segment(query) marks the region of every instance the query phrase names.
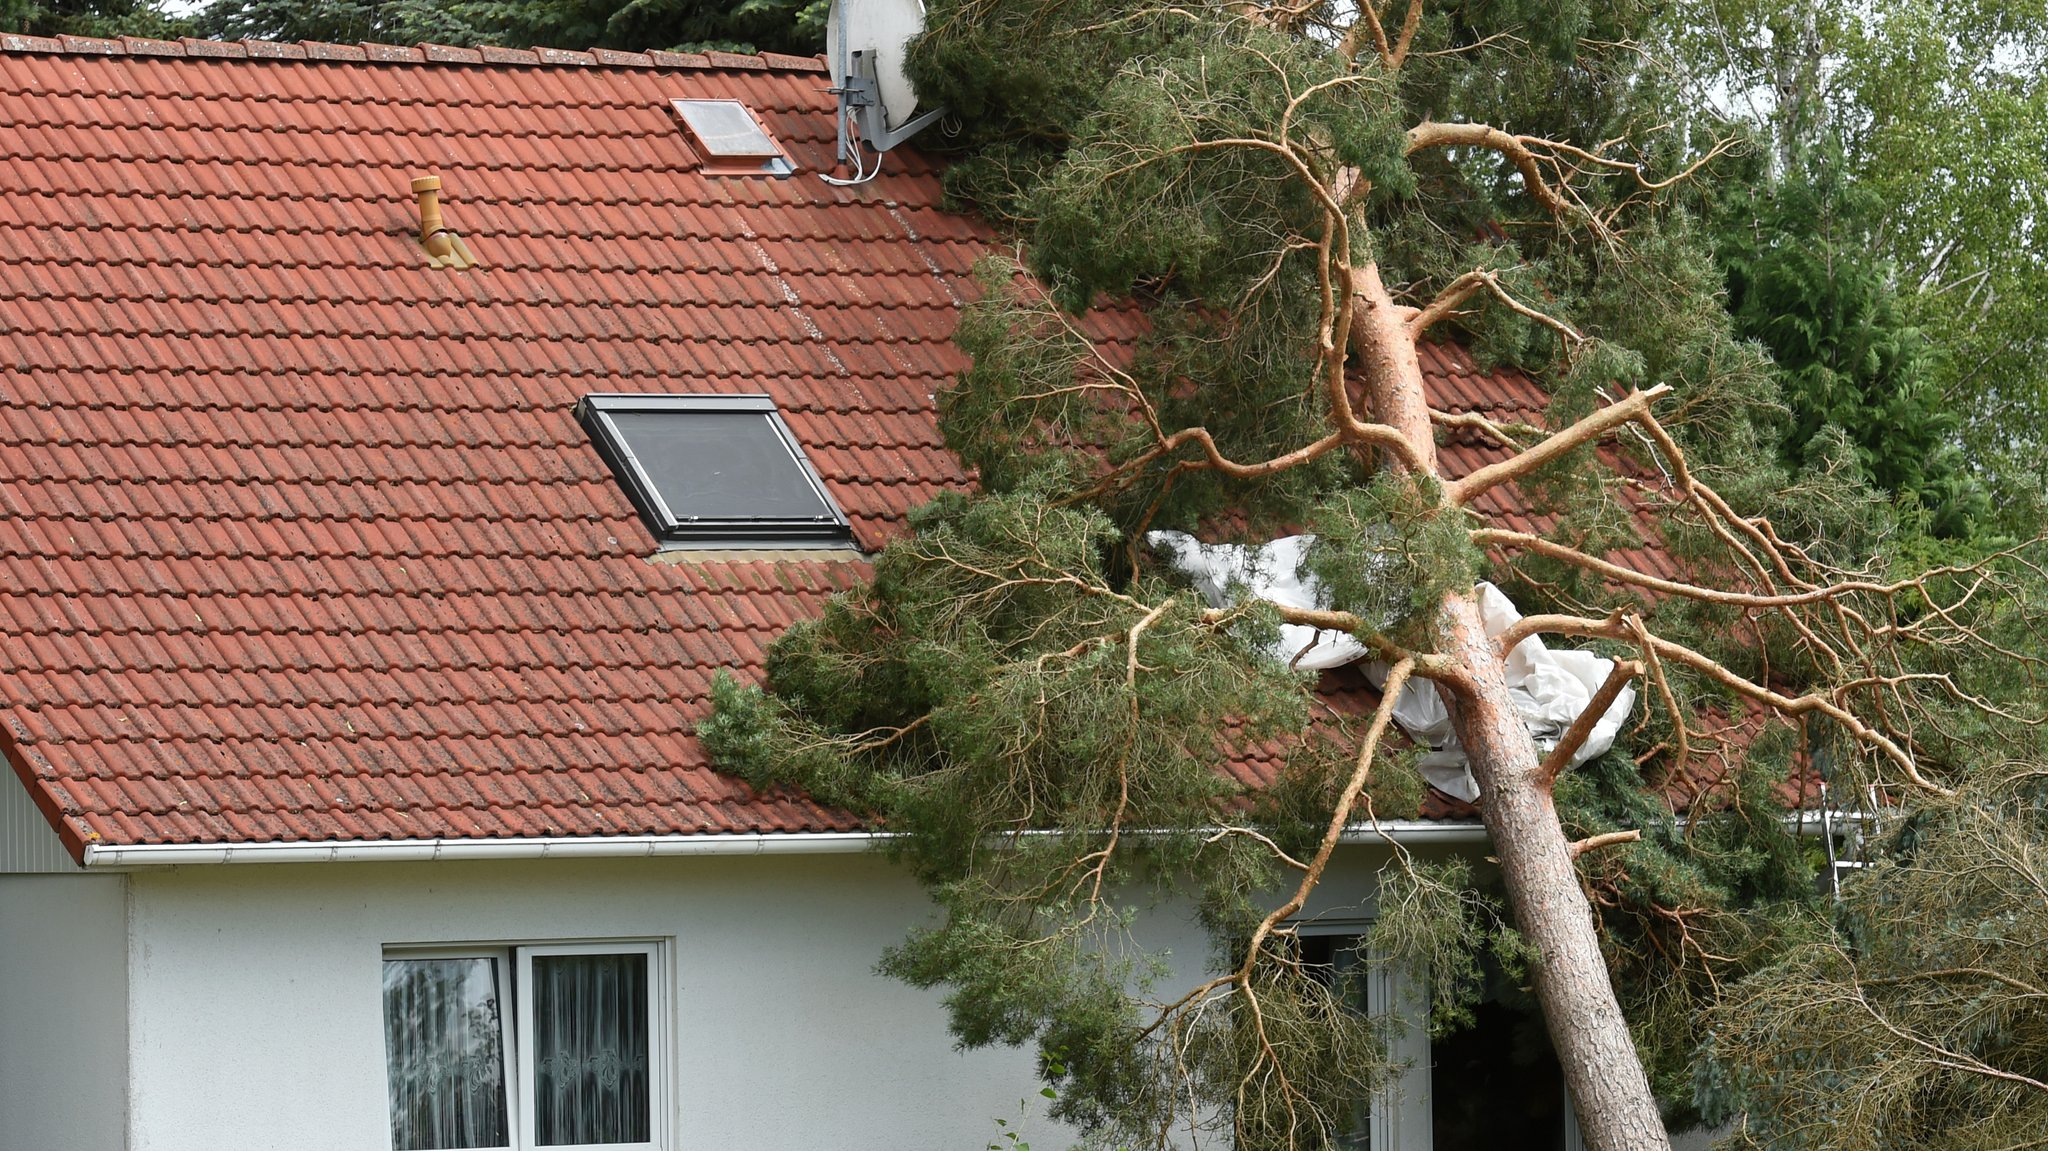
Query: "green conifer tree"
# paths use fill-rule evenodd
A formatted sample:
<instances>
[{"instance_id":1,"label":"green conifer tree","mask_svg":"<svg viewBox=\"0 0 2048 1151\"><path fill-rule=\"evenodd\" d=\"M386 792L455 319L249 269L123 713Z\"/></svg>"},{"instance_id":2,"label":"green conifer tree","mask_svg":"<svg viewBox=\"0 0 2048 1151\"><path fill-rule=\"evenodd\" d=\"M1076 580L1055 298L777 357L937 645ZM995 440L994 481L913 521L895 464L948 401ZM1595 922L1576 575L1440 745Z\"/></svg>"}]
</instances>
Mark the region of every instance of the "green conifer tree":
<instances>
[{"instance_id":1,"label":"green conifer tree","mask_svg":"<svg viewBox=\"0 0 2048 1151\"><path fill-rule=\"evenodd\" d=\"M230 39L431 42L463 46L490 44L518 47L538 45L572 48L768 51L807 55L822 51L828 0L740 0L736 3L701 0L275 0L213 0L199 11L194 21L203 34Z\"/></svg>"},{"instance_id":2,"label":"green conifer tree","mask_svg":"<svg viewBox=\"0 0 2048 1151\"><path fill-rule=\"evenodd\" d=\"M1387 739L1388 703L1364 721L1318 715L1314 681L1268 655L1283 622L1349 633L1390 667L1389 683L1426 678L1451 699L1517 932L1492 924L1454 876L1411 865L1389 879L1381 940L1434 972L1449 1015L1475 945L1526 958L1589 1145L1606 1151L1666 1144L1652 1077L1668 1091L1699 995L1767 957L1801 904L1800 861L1767 797L1795 746L1758 746L1711 811L1680 832L1661 783L1697 768L1708 711L1775 710L1834 747L1836 777L1942 794L1984 727L1953 678L1898 673L1921 655L1968 649L2004 571L1886 583L1865 578L1895 527L1845 441L1784 467L1776 377L1759 348L1734 337L1701 229L1664 195L1718 152L1713 141L1651 130L1670 111L1637 52L1651 7L1535 4L1154 6L1121 0L956 0L935 4L913 57L920 93L961 122L952 192L1017 230L1032 279L992 264L958 335L974 364L940 400L946 440L980 476L978 492L939 498L876 561L873 581L777 643L766 692L724 681L702 735L724 767L877 815L948 916L892 953L886 967L918 985L944 986L963 1042L1037 1042L1064 1115L1108 1142L1152 1139L1178 1121L1215 1120L1243 1147L1324 1147L1385 1071L1370 1029L1300 970L1288 925L1351 823L1413 802L1418 787ZM1621 656L1611 688L1640 676L1653 717L1626 757L1563 779L1517 719L1474 599L1483 572L1542 609L1512 634L1566 636ZM1316 610L1208 605L1142 537L1152 527L1258 539L1300 525L1318 534L1305 565L1330 595ZM1416 344L1454 334L1494 360L1528 364L1552 387L1549 429L1509 428L1429 408ZM1148 883L1186 893L1215 937L1215 979L1156 1003L1132 995L1149 968L1124 933ZM1246 793L1226 768L1250 744L1287 749L1279 785ZM1463 477L1439 464L1438 431L1488 438L1503 458ZM1499 523L1496 494L1511 483L1558 515L1542 537ZM1620 558L1648 544L1684 559L1694 582L1648 576ZM1105 339L1143 314L1134 344Z\"/></svg>"}]
</instances>

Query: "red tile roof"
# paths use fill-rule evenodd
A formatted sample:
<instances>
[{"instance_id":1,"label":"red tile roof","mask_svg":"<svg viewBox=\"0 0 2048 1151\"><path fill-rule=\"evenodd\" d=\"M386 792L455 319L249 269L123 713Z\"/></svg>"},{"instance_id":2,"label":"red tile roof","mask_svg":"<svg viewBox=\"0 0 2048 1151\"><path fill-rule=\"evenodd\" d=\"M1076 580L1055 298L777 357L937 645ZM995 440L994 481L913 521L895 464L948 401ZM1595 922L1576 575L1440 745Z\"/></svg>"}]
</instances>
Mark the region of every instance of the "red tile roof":
<instances>
[{"instance_id":1,"label":"red tile roof","mask_svg":"<svg viewBox=\"0 0 2048 1151\"><path fill-rule=\"evenodd\" d=\"M830 163L832 98L818 60L778 57L0 37L0 119L8 124L0 213L0 627L0 746L75 854L83 845L827 830L854 822L803 800L764 799L710 769L691 732L716 669L756 670L775 635L865 574L859 562L768 556L664 562L571 410L587 392L768 392L869 548L880 546L910 508L966 478L935 432L932 395L964 365L949 337L986 229L942 210L933 165L899 149L871 185L833 189L813 174ZM702 175L668 109L672 97L740 98L757 111L804 171L791 180ZM1529 417L1544 406L1535 384L1514 374L1481 376L1456 349L1429 348L1424 359L1446 403ZM436 271L416 242L411 175L439 173L446 213L483 267ZM1454 442L1446 460L1461 472L1486 453Z\"/></svg>"}]
</instances>

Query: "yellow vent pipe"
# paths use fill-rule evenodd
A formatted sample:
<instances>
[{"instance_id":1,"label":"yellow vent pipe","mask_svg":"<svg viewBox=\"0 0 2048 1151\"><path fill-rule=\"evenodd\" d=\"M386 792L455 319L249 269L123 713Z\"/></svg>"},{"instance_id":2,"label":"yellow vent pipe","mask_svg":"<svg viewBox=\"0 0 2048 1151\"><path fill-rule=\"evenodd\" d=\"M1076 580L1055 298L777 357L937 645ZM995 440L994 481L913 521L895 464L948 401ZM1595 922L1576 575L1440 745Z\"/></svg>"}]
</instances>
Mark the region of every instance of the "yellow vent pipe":
<instances>
[{"instance_id":1,"label":"yellow vent pipe","mask_svg":"<svg viewBox=\"0 0 2048 1151\"><path fill-rule=\"evenodd\" d=\"M416 198L420 217L419 242L436 267L468 268L475 264L466 245L457 234L445 226L439 198L441 186L440 178L435 175L415 176L411 181L411 188Z\"/></svg>"}]
</instances>

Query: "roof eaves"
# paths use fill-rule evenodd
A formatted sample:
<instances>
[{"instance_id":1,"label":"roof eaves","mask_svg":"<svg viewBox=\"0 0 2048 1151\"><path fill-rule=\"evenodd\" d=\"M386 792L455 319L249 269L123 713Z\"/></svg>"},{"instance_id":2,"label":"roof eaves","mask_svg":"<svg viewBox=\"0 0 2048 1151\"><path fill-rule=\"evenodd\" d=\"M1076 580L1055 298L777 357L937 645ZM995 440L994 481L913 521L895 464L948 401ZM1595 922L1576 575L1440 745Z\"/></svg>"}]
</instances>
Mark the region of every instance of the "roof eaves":
<instances>
[{"instance_id":1,"label":"roof eaves","mask_svg":"<svg viewBox=\"0 0 2048 1151\"><path fill-rule=\"evenodd\" d=\"M179 843L123 845L93 844L83 849L82 866L98 869L121 869L153 866L266 863L432 862L471 859L550 859L738 855L849 854L873 850L895 838L890 832L830 831L826 832L721 833L576 837L483 838ZM1486 828L1477 822L1437 822L1404 820L1352 825L1342 833L1341 843L1360 845L1483 845L1491 840Z\"/></svg>"},{"instance_id":2,"label":"roof eaves","mask_svg":"<svg viewBox=\"0 0 2048 1151\"><path fill-rule=\"evenodd\" d=\"M0 724L0 756L18 777L31 799L73 860L82 866L86 863L91 845L80 832L77 824L65 814L62 803L54 792L65 785L57 779L47 760L39 754L33 755L52 774L50 779L41 779L30 748L24 748L11 717L9 722Z\"/></svg>"},{"instance_id":3,"label":"roof eaves","mask_svg":"<svg viewBox=\"0 0 2048 1151\"><path fill-rule=\"evenodd\" d=\"M352 45L307 41L288 43L256 40L226 41L185 38L177 41L128 36L105 38L65 35L54 37L0 33L0 53L33 55L116 56L283 60L317 62L417 64L462 67L588 67L681 70L795 72L826 73L824 58L768 53L748 55L721 52L683 53L658 50L635 52L595 47L582 51L537 46L528 50L490 46L470 48L424 43L409 47L368 42Z\"/></svg>"}]
</instances>

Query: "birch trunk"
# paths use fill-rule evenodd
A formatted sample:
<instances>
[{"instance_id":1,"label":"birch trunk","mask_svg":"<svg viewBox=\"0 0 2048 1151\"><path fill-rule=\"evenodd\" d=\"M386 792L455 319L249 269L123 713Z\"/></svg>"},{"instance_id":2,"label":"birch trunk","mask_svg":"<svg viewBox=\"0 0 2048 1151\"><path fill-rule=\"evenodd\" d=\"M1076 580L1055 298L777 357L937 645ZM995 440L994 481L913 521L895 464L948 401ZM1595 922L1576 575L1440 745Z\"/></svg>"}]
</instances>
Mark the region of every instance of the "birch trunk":
<instances>
[{"instance_id":1,"label":"birch trunk","mask_svg":"<svg viewBox=\"0 0 2048 1151\"><path fill-rule=\"evenodd\" d=\"M1485 632L1475 597L1470 591L1445 597L1437 623L1438 650L1461 661L1469 672L1461 684L1440 683L1480 790L1479 807L1492 839L1519 929L1536 949L1535 989L1575 1107L1585 1144L1592 1151L1669 1151L1669 1140L1599 948L1593 912L1576 873L1569 841L1557 817L1535 746L1508 696L1503 658ZM1395 305L1373 264L1356 271L1355 335L1375 420L1400 430L1423 466L1440 479L1428 405L1407 308Z\"/></svg>"}]
</instances>

